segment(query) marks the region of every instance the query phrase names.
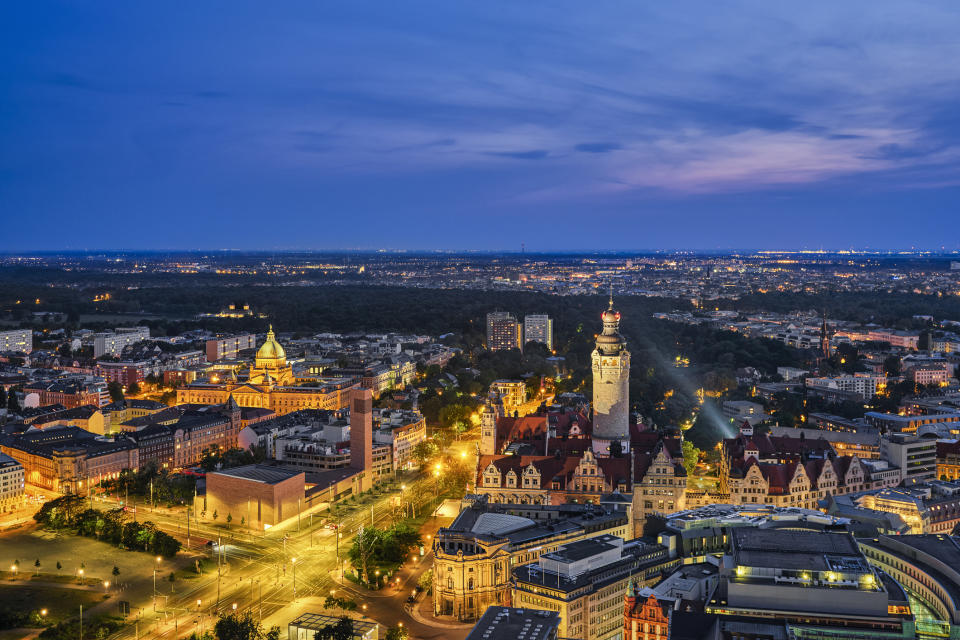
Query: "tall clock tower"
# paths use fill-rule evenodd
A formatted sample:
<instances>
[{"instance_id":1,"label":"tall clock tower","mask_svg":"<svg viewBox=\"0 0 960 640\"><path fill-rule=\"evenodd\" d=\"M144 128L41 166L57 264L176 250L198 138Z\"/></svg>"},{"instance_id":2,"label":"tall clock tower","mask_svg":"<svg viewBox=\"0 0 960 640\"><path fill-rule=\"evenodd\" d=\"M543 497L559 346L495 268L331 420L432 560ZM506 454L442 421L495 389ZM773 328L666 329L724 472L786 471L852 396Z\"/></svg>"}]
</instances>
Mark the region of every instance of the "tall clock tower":
<instances>
[{"instance_id":1,"label":"tall clock tower","mask_svg":"<svg viewBox=\"0 0 960 640\"><path fill-rule=\"evenodd\" d=\"M612 292L608 309L602 313L603 331L597 337L595 349L592 354L593 392L593 451L600 455L610 455L612 443L619 441L624 454L629 453L629 388L630 354L625 347L625 341L619 332L620 313L614 309Z\"/></svg>"}]
</instances>

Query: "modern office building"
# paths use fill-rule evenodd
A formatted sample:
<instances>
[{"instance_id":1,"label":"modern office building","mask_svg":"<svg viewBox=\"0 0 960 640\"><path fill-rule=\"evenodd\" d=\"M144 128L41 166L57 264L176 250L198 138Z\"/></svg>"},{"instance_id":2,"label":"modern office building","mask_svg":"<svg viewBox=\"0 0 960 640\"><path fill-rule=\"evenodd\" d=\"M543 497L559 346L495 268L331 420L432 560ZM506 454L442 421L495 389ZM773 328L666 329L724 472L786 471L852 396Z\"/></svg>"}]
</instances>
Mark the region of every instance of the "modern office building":
<instances>
[{"instance_id":1,"label":"modern office building","mask_svg":"<svg viewBox=\"0 0 960 640\"><path fill-rule=\"evenodd\" d=\"M603 534L627 538L631 532L630 520L627 513L590 504L538 505L488 504L486 497L467 495L466 506L450 526L439 530L433 542L434 562L434 610L436 615L452 616L462 620L474 620L480 617L488 606L509 604L511 569L516 565L534 562L544 553L556 550L562 545Z\"/></svg>"},{"instance_id":2,"label":"modern office building","mask_svg":"<svg viewBox=\"0 0 960 640\"><path fill-rule=\"evenodd\" d=\"M886 383L886 377L881 375L860 374L813 378L809 377L805 379L805 384L809 392L828 391L845 392L856 396L867 401L877 394L878 390L882 390Z\"/></svg>"},{"instance_id":3,"label":"modern office building","mask_svg":"<svg viewBox=\"0 0 960 640\"><path fill-rule=\"evenodd\" d=\"M623 608L628 586L632 581L647 587L659 581L665 571L671 571L679 565L679 558L671 557L667 547L641 540L626 542L620 537L606 534L566 544L551 552L542 554L537 562L517 567L512 571L511 599L513 606L556 611L561 619L559 637L587 640L611 640L620 638L623 631Z\"/></svg>"},{"instance_id":4,"label":"modern office building","mask_svg":"<svg viewBox=\"0 0 960 640\"><path fill-rule=\"evenodd\" d=\"M537 609L492 606L487 609L468 635L466 640L554 640L558 640L558 630L560 626L560 618L556 612Z\"/></svg>"},{"instance_id":5,"label":"modern office building","mask_svg":"<svg viewBox=\"0 0 960 640\"><path fill-rule=\"evenodd\" d=\"M545 345L550 350L554 350L553 319L547 315L539 314L525 316L524 321L524 343L531 342L538 342Z\"/></svg>"},{"instance_id":6,"label":"modern office building","mask_svg":"<svg viewBox=\"0 0 960 640\"><path fill-rule=\"evenodd\" d=\"M18 329L12 330L0 331L0 352L15 352L30 353L32 350L32 330L28 329Z\"/></svg>"},{"instance_id":7,"label":"modern office building","mask_svg":"<svg viewBox=\"0 0 960 640\"><path fill-rule=\"evenodd\" d=\"M914 622L907 596L896 582L870 565L850 533L795 531L779 529L737 528L730 531L731 550L721 561L719 582L706 601L705 612L726 616L738 616L787 621L796 638L913 638Z\"/></svg>"},{"instance_id":8,"label":"modern office building","mask_svg":"<svg viewBox=\"0 0 960 640\"><path fill-rule=\"evenodd\" d=\"M506 312L491 312L486 315L487 343L487 349L494 351L499 350L522 349L523 341L522 331L523 327L512 313Z\"/></svg>"},{"instance_id":9,"label":"modern office building","mask_svg":"<svg viewBox=\"0 0 960 640\"><path fill-rule=\"evenodd\" d=\"M891 465L900 468L902 472L902 484L909 485L937 478L937 444L935 440L919 437L905 433L890 433L882 437L880 445L880 456Z\"/></svg>"}]
</instances>

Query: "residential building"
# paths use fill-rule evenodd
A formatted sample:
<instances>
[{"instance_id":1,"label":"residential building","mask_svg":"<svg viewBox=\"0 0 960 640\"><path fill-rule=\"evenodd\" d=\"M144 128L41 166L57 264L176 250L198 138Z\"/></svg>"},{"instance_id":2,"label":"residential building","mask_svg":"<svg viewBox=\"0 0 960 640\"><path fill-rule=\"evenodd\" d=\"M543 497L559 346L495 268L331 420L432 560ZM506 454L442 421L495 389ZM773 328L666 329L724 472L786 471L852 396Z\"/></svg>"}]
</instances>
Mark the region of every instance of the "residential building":
<instances>
[{"instance_id":1,"label":"residential building","mask_svg":"<svg viewBox=\"0 0 960 640\"><path fill-rule=\"evenodd\" d=\"M222 360L234 360L238 359L240 351L256 348L256 336L253 334L241 334L230 336L219 336L216 338L207 340L205 344L205 354L207 362L216 362Z\"/></svg>"},{"instance_id":2,"label":"residential building","mask_svg":"<svg viewBox=\"0 0 960 640\"><path fill-rule=\"evenodd\" d=\"M524 319L524 343L531 342L538 342L544 345L550 350L554 350L553 319L546 315L538 314L536 315L527 315Z\"/></svg>"},{"instance_id":3,"label":"residential building","mask_svg":"<svg viewBox=\"0 0 960 640\"><path fill-rule=\"evenodd\" d=\"M108 383L113 382L117 382L126 390L135 383L139 385L145 380L146 376L152 373L157 373L157 367L147 361L140 361L136 362L98 362L96 370L98 375L103 377Z\"/></svg>"},{"instance_id":4,"label":"residential building","mask_svg":"<svg viewBox=\"0 0 960 640\"><path fill-rule=\"evenodd\" d=\"M148 327L130 327L128 328L118 328L113 332L103 332L94 334L93 348L95 358L99 358L106 355L116 356L120 356L126 346L150 339L150 331Z\"/></svg>"},{"instance_id":5,"label":"residential building","mask_svg":"<svg viewBox=\"0 0 960 640\"><path fill-rule=\"evenodd\" d=\"M886 377L882 375L859 374L829 377L806 378L805 382L808 392L813 393L821 391L836 391L853 395L863 400L868 400L886 387Z\"/></svg>"},{"instance_id":6,"label":"residential building","mask_svg":"<svg viewBox=\"0 0 960 640\"><path fill-rule=\"evenodd\" d=\"M6 352L31 353L33 348L32 343L33 334L31 329L17 329L13 330L8 330L0 331L0 352Z\"/></svg>"},{"instance_id":7,"label":"residential building","mask_svg":"<svg viewBox=\"0 0 960 640\"><path fill-rule=\"evenodd\" d=\"M427 435L425 418L417 411L384 410L380 411L375 422L377 423L373 433L374 443L391 446L392 452L393 471L414 469L416 465L413 455L413 450L416 445L426 440Z\"/></svg>"},{"instance_id":8,"label":"residential building","mask_svg":"<svg viewBox=\"0 0 960 640\"><path fill-rule=\"evenodd\" d=\"M564 544L607 533L622 538L630 537L631 523L626 511L591 504L529 505L490 504L485 497L467 495L465 507L451 525L440 529L433 541L434 563L434 610L436 615L453 616L462 620L476 620L490 605L504 605L509 603L511 567L536 561L542 554L555 550Z\"/></svg>"},{"instance_id":9,"label":"residential building","mask_svg":"<svg viewBox=\"0 0 960 640\"><path fill-rule=\"evenodd\" d=\"M487 343L486 348L493 351L515 349L522 349L523 343L522 334L523 328L512 313L506 312L491 312L486 315Z\"/></svg>"},{"instance_id":10,"label":"residential building","mask_svg":"<svg viewBox=\"0 0 960 640\"><path fill-rule=\"evenodd\" d=\"M945 362L941 364L920 364L909 367L902 373L907 380L919 385L945 385L952 375L949 366Z\"/></svg>"},{"instance_id":11,"label":"residential building","mask_svg":"<svg viewBox=\"0 0 960 640\"><path fill-rule=\"evenodd\" d=\"M13 511L23 506L25 501L25 478L24 467L17 460L6 454L0 452L0 514Z\"/></svg>"},{"instance_id":12,"label":"residential building","mask_svg":"<svg viewBox=\"0 0 960 640\"><path fill-rule=\"evenodd\" d=\"M605 534L566 544L540 556L537 562L517 567L512 570L511 603L516 606L557 611L561 621L558 633L560 637L587 640L606 640L619 639L623 631L623 606L628 586L633 581L648 587L659 581L664 573L676 568L680 561L675 557L671 558L666 547L640 539L627 542L615 535Z\"/></svg>"},{"instance_id":13,"label":"residential building","mask_svg":"<svg viewBox=\"0 0 960 640\"><path fill-rule=\"evenodd\" d=\"M38 395L38 406L44 406L58 404L70 409L86 405L93 405L102 407L110 403L110 397L107 387L107 382L102 378L87 376L70 376L70 377L53 380L39 381L25 385L23 390L25 395L33 393Z\"/></svg>"},{"instance_id":14,"label":"residential building","mask_svg":"<svg viewBox=\"0 0 960 640\"><path fill-rule=\"evenodd\" d=\"M468 635L466 640L528 640L558 640L558 631L561 621L556 612L532 608L519 608L500 606L489 606Z\"/></svg>"}]
</instances>

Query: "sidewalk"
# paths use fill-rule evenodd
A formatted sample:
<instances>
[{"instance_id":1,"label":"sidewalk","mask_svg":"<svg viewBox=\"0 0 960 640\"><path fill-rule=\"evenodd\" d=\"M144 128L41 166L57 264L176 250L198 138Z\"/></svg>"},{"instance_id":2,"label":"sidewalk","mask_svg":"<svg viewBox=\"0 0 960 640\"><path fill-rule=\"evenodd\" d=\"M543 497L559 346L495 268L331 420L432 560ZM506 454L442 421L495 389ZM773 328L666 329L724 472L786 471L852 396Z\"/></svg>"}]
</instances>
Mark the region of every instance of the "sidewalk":
<instances>
[{"instance_id":1,"label":"sidewalk","mask_svg":"<svg viewBox=\"0 0 960 640\"><path fill-rule=\"evenodd\" d=\"M435 618L432 611L433 607L432 598L425 594L424 597L412 605L405 604L404 608L411 617L418 622L427 626L434 627L452 629L471 629L475 625L467 623L446 622ZM421 610L427 608L427 613Z\"/></svg>"}]
</instances>

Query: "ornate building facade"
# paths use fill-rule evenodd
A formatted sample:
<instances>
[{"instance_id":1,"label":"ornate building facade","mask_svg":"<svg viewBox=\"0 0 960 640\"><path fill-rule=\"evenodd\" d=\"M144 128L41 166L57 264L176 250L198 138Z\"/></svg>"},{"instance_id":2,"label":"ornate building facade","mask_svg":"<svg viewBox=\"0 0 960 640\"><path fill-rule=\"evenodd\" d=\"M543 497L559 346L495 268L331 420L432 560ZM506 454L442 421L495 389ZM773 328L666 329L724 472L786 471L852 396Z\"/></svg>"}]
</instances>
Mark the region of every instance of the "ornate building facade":
<instances>
[{"instance_id":1,"label":"ornate building facade","mask_svg":"<svg viewBox=\"0 0 960 640\"><path fill-rule=\"evenodd\" d=\"M284 348L277 342L271 325L265 342L258 351L254 365L250 368L248 381L242 382L232 378L217 382L208 381L189 384L177 390L177 404L226 404L231 397L241 407L268 409L281 415L304 409L338 410L346 407L349 401L349 391L360 387L359 381L348 379L338 382L315 386L292 386L295 381L291 368L287 363Z\"/></svg>"}]
</instances>

